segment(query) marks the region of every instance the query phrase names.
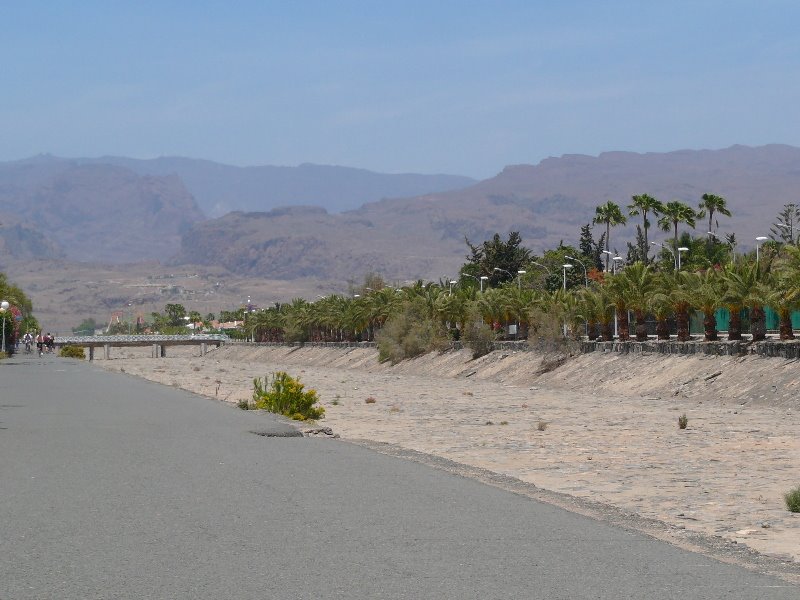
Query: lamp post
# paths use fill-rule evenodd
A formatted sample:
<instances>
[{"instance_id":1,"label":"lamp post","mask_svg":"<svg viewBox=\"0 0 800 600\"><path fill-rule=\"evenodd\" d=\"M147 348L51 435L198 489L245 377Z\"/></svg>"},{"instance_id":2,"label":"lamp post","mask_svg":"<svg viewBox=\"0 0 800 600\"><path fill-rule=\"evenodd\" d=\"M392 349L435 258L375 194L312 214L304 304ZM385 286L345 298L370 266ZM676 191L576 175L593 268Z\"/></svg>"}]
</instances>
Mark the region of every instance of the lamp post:
<instances>
[{"instance_id":1,"label":"lamp post","mask_svg":"<svg viewBox=\"0 0 800 600\"><path fill-rule=\"evenodd\" d=\"M529 263L540 267L544 269L549 273L547 274L552 274L552 273L549 267L543 264L533 261L532 261Z\"/></svg>"},{"instance_id":2,"label":"lamp post","mask_svg":"<svg viewBox=\"0 0 800 600\"><path fill-rule=\"evenodd\" d=\"M668 250L673 257L673 261L674 267L677 271L679 268L679 260L674 250L668 246L657 242L651 242L651 246L652 245L658 246L664 249Z\"/></svg>"},{"instance_id":3,"label":"lamp post","mask_svg":"<svg viewBox=\"0 0 800 600\"><path fill-rule=\"evenodd\" d=\"M608 272L609 268L610 261L613 260L614 253L610 252L612 251L605 250L600 251L604 254L608 255L607 263L606 268L606 272ZM613 264L612 267L613 269Z\"/></svg>"},{"instance_id":4,"label":"lamp post","mask_svg":"<svg viewBox=\"0 0 800 600\"><path fill-rule=\"evenodd\" d=\"M583 262L576 258L569 256L565 256L566 259L577 262L581 265L584 271L585 287L589 288L588 287L588 276L585 264Z\"/></svg>"},{"instance_id":5,"label":"lamp post","mask_svg":"<svg viewBox=\"0 0 800 600\"><path fill-rule=\"evenodd\" d=\"M452 296L452 290L453 286L458 282L454 280L450 280L448 283L449 287L449 293L448 295Z\"/></svg>"},{"instance_id":6,"label":"lamp post","mask_svg":"<svg viewBox=\"0 0 800 600\"><path fill-rule=\"evenodd\" d=\"M566 270L569 269L573 268L573 265L569 263L566 263L562 265L563 280L563 290L566 291Z\"/></svg>"},{"instance_id":7,"label":"lamp post","mask_svg":"<svg viewBox=\"0 0 800 600\"><path fill-rule=\"evenodd\" d=\"M677 270L680 271L681 267L681 253L684 252L688 252L689 248L687 247L678 247L677 260Z\"/></svg>"},{"instance_id":8,"label":"lamp post","mask_svg":"<svg viewBox=\"0 0 800 600\"><path fill-rule=\"evenodd\" d=\"M613 264L613 274L616 274L617 270L617 267L618 263L623 263L624 259L620 256L615 256L612 258Z\"/></svg>"},{"instance_id":9,"label":"lamp post","mask_svg":"<svg viewBox=\"0 0 800 600\"><path fill-rule=\"evenodd\" d=\"M483 290L483 284L484 280L488 280L488 276L484 276L478 277L467 273L461 272L460 275L472 278L479 282L480 287L480 291L482 294Z\"/></svg>"},{"instance_id":10,"label":"lamp post","mask_svg":"<svg viewBox=\"0 0 800 600\"><path fill-rule=\"evenodd\" d=\"M493 271L496 272L503 272L507 274L513 279L513 274L510 272L504 269L498 267L494 267Z\"/></svg>"},{"instance_id":11,"label":"lamp post","mask_svg":"<svg viewBox=\"0 0 800 600\"><path fill-rule=\"evenodd\" d=\"M562 265L563 285L563 289L566 293L566 270L573 268L573 264L566 263ZM563 327L563 334L566 339L568 330L566 318L565 316Z\"/></svg>"},{"instance_id":12,"label":"lamp post","mask_svg":"<svg viewBox=\"0 0 800 600\"><path fill-rule=\"evenodd\" d=\"M756 252L757 266L759 263L760 252L759 254L760 247L760 243L769 239L765 236L759 236L755 238L757 243L756 244Z\"/></svg>"},{"instance_id":13,"label":"lamp post","mask_svg":"<svg viewBox=\"0 0 800 600\"><path fill-rule=\"evenodd\" d=\"M9 307L9 303L4 300L0 304L0 313L2 316L2 344L0 349L4 354L6 351L5 325L5 314Z\"/></svg>"},{"instance_id":14,"label":"lamp post","mask_svg":"<svg viewBox=\"0 0 800 600\"><path fill-rule=\"evenodd\" d=\"M517 276L518 282L518 289L521 290L521 276L527 273L526 272L525 270L519 270L517 271L518 277Z\"/></svg>"}]
</instances>

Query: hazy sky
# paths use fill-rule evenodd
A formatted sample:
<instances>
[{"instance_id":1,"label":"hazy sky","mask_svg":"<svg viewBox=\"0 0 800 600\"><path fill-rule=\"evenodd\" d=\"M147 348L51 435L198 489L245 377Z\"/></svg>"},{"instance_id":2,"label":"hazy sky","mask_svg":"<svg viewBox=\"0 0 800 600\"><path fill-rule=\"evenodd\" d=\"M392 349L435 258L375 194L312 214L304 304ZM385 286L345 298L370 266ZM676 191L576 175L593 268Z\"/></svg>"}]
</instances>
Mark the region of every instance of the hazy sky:
<instances>
[{"instance_id":1,"label":"hazy sky","mask_svg":"<svg viewBox=\"0 0 800 600\"><path fill-rule=\"evenodd\" d=\"M144 158L176 154L240 165L319 163L361 167L384 172L455 173L487 178L509 164L535 163L546 157L574 153L596 154L605 150L662 151L780 143L800 145L800 2L793 0L660 2L562 1L479 2L461 1L188 2L0 1L0 161L46 153L69 156L123 155Z\"/></svg>"}]
</instances>

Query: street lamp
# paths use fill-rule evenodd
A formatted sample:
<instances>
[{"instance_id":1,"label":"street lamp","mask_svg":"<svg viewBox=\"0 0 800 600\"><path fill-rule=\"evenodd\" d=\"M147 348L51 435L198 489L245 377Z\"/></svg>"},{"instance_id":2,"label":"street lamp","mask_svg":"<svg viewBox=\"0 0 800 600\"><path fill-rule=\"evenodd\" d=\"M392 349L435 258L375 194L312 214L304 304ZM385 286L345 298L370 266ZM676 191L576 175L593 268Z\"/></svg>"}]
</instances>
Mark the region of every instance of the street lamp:
<instances>
[{"instance_id":1,"label":"street lamp","mask_svg":"<svg viewBox=\"0 0 800 600\"><path fill-rule=\"evenodd\" d=\"M507 274L513 279L513 274L510 272L504 269L497 267L496 267L492 270L495 272L503 272Z\"/></svg>"},{"instance_id":2,"label":"street lamp","mask_svg":"<svg viewBox=\"0 0 800 600\"><path fill-rule=\"evenodd\" d=\"M611 251L605 250L601 250L602 253L607 255L608 257L606 260L606 270L604 271L608 272L610 263L609 261L613 259L614 252L613 254Z\"/></svg>"},{"instance_id":3,"label":"street lamp","mask_svg":"<svg viewBox=\"0 0 800 600\"><path fill-rule=\"evenodd\" d=\"M2 314L2 345L0 350L4 353L6 352L5 335L5 314L9 307L9 303L4 300L0 304L0 314Z\"/></svg>"},{"instance_id":4,"label":"street lamp","mask_svg":"<svg viewBox=\"0 0 800 600\"><path fill-rule=\"evenodd\" d=\"M449 286L449 295L452 295L452 291L453 285L457 283L458 282L454 280L450 280L448 284Z\"/></svg>"},{"instance_id":5,"label":"street lamp","mask_svg":"<svg viewBox=\"0 0 800 600\"><path fill-rule=\"evenodd\" d=\"M612 258L613 264L613 274L616 274L617 270L617 267L618 263L623 263L624 259L620 256L615 256Z\"/></svg>"},{"instance_id":6,"label":"street lamp","mask_svg":"<svg viewBox=\"0 0 800 600\"><path fill-rule=\"evenodd\" d=\"M562 265L563 279L563 290L566 291L566 270L568 269L572 269L574 265L567 263L566 263Z\"/></svg>"},{"instance_id":7,"label":"street lamp","mask_svg":"<svg viewBox=\"0 0 800 600\"><path fill-rule=\"evenodd\" d=\"M532 261L529 263L540 267L544 269L549 273L547 274L552 274L552 273L549 267L545 265L538 262Z\"/></svg>"},{"instance_id":8,"label":"street lamp","mask_svg":"<svg viewBox=\"0 0 800 600\"><path fill-rule=\"evenodd\" d=\"M588 276L585 264L583 262L576 258L569 256L565 256L565 258L569 260L578 262L582 267L584 271L585 287L589 288L588 287Z\"/></svg>"},{"instance_id":9,"label":"street lamp","mask_svg":"<svg viewBox=\"0 0 800 600\"><path fill-rule=\"evenodd\" d=\"M480 286L480 291L483 292L483 284L484 280L488 280L488 276L481 276L480 278L476 276L466 273L462 272L459 274L463 277L464 276L472 278L479 282Z\"/></svg>"},{"instance_id":10,"label":"street lamp","mask_svg":"<svg viewBox=\"0 0 800 600\"><path fill-rule=\"evenodd\" d=\"M677 268L680 272L681 266L681 253L684 252L688 252L690 248L686 247L678 247L677 260Z\"/></svg>"},{"instance_id":11,"label":"street lamp","mask_svg":"<svg viewBox=\"0 0 800 600\"><path fill-rule=\"evenodd\" d=\"M757 243L756 244L756 250L757 266L759 262L759 256L760 243L769 239L765 236L759 236L755 238Z\"/></svg>"},{"instance_id":12,"label":"street lamp","mask_svg":"<svg viewBox=\"0 0 800 600\"><path fill-rule=\"evenodd\" d=\"M658 246L664 249L668 250L673 257L674 268L677 270L679 269L679 260L674 250L668 246L654 241L650 243L653 245Z\"/></svg>"},{"instance_id":13,"label":"street lamp","mask_svg":"<svg viewBox=\"0 0 800 600\"><path fill-rule=\"evenodd\" d=\"M518 277L517 276L518 282L518 289L521 290L521 276L527 273L526 272L525 270L519 270L517 271Z\"/></svg>"},{"instance_id":14,"label":"street lamp","mask_svg":"<svg viewBox=\"0 0 800 600\"><path fill-rule=\"evenodd\" d=\"M481 276L480 279L480 290L482 294L483 290L484 281L488 281L489 277L487 276Z\"/></svg>"}]
</instances>

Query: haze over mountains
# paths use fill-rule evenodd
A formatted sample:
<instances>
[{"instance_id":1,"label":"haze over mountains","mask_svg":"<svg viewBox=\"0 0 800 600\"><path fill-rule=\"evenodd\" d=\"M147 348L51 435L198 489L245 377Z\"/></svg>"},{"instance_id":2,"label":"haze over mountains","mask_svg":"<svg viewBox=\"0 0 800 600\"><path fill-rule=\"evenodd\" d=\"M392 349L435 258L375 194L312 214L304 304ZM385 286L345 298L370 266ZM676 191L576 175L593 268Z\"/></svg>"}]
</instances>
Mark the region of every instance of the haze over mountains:
<instances>
[{"instance_id":1,"label":"haze over mountains","mask_svg":"<svg viewBox=\"0 0 800 600\"><path fill-rule=\"evenodd\" d=\"M720 233L735 231L743 248L757 235L765 235L783 204L796 201L800 182L800 148L774 145L755 148L736 146L727 149L644 154L609 152L596 157L573 155L547 159L536 165L509 166L495 177L477 183L460 176L386 175L339 167L230 167L207 161L177 158L143 161L123 158L65 159L46 156L0 164L0 238L6 258L66 258L72 260L119 263L156 259L173 264L221 267L239 275L289 280L302 277L344 280L358 279L369 270L393 279L405 280L453 275L466 256L465 236L479 242L497 232L520 231L525 244L538 253L563 241L575 245L581 225L591 221L596 206L611 199L624 207L634 194L647 193L665 201L680 199L695 207L704 192L725 196L734 217L720 217ZM636 218L630 226L612 231L612 246L622 251L635 233ZM216 218L207 218L228 205L235 211ZM704 233L706 226L698 223L697 232Z\"/></svg>"}]
</instances>

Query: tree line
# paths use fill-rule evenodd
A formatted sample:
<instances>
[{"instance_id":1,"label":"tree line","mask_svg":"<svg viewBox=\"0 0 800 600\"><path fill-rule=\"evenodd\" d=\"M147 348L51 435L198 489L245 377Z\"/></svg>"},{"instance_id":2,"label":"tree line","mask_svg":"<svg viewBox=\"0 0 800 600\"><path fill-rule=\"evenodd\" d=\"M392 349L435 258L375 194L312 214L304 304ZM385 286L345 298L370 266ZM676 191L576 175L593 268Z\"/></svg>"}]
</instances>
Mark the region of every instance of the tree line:
<instances>
[{"instance_id":1,"label":"tree line","mask_svg":"<svg viewBox=\"0 0 800 600\"><path fill-rule=\"evenodd\" d=\"M664 204L647 194L633 196L626 213L612 201L597 207L594 221L582 227L578 247L561 244L538 255L524 247L519 232L511 232L505 240L498 234L477 245L465 239L469 251L457 277L432 282L418 281L406 286L391 286L374 275L351 295L333 295L311 302L300 298L246 315L245 328L255 341L275 342L378 341L386 358L400 359L442 346L455 338L477 346L515 331L514 338L542 339L587 337L591 340L647 340L649 323L658 339L690 340L689 323L693 311L703 313L704 340L718 340L716 316L721 307L731 315L727 338L735 341L749 332L755 342L766 337L765 308L772 308L780 317L780 339L793 339L791 312L800 308L800 256L797 227L800 212L795 205L785 205L771 238L762 244L759 253L736 254L736 235L716 236L717 217L731 215L722 196L704 194L696 210L677 200ZM636 243L629 244L624 258L609 244L612 228L627 222L627 217L639 217ZM652 219L673 238L659 248L648 238ZM706 235L694 236L680 227L694 227L701 218L708 225ZM595 240L592 225L606 228ZM678 270L678 255L683 259Z\"/></svg>"}]
</instances>

